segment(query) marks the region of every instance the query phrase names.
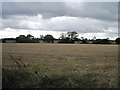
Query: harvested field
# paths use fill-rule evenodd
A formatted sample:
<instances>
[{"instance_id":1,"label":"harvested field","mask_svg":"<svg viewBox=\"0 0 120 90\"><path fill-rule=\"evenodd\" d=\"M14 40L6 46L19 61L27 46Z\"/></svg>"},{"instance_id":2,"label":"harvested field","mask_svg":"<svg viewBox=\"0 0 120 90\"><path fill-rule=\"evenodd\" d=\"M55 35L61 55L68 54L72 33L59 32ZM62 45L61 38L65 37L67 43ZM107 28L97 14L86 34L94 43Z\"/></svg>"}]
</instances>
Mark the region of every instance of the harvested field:
<instances>
[{"instance_id":1,"label":"harvested field","mask_svg":"<svg viewBox=\"0 0 120 90\"><path fill-rule=\"evenodd\" d=\"M105 45L85 44L37 44L11 43L5 43L2 45L3 49L3 58L2 62L3 64L3 68L13 69L17 68L17 66L10 56L11 55L16 60L21 59L27 67L26 66L27 71L31 71L29 72L36 71L39 75L40 76L48 76L50 79L50 76L55 75L61 77L67 77L71 80L66 81L69 88L70 87L74 88L79 87L95 87L99 88L103 87L108 88L114 87L118 87L118 46L116 45ZM48 85L48 87L52 86L53 85ZM95 85L90 85L93 83Z\"/></svg>"}]
</instances>

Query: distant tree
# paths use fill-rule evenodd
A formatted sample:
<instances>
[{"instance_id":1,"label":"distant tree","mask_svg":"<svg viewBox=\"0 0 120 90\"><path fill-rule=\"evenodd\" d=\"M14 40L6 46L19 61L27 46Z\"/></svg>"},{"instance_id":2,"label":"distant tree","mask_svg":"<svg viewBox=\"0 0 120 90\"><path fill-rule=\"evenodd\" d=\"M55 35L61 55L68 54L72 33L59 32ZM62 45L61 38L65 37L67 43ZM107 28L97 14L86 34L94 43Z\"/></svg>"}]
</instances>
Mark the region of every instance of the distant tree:
<instances>
[{"instance_id":1,"label":"distant tree","mask_svg":"<svg viewBox=\"0 0 120 90\"><path fill-rule=\"evenodd\" d=\"M108 37L107 39L97 39L92 43L95 44L111 44L109 40L108 41Z\"/></svg>"},{"instance_id":2,"label":"distant tree","mask_svg":"<svg viewBox=\"0 0 120 90\"><path fill-rule=\"evenodd\" d=\"M84 40L84 37L81 37L81 40Z\"/></svg>"},{"instance_id":3,"label":"distant tree","mask_svg":"<svg viewBox=\"0 0 120 90\"><path fill-rule=\"evenodd\" d=\"M89 44L89 42L87 38L84 39L83 37L82 42L84 44Z\"/></svg>"},{"instance_id":4,"label":"distant tree","mask_svg":"<svg viewBox=\"0 0 120 90\"><path fill-rule=\"evenodd\" d=\"M35 39L32 35L28 34L27 36L23 35L21 35L16 38L16 42L19 43L38 43L39 41L39 39Z\"/></svg>"},{"instance_id":5,"label":"distant tree","mask_svg":"<svg viewBox=\"0 0 120 90\"><path fill-rule=\"evenodd\" d=\"M78 33L74 31L70 32L65 33L67 34L61 33L60 39L58 43L75 43L73 42L80 40L76 37L78 37Z\"/></svg>"},{"instance_id":6,"label":"distant tree","mask_svg":"<svg viewBox=\"0 0 120 90\"><path fill-rule=\"evenodd\" d=\"M1 40L2 43L6 43L6 40L4 39Z\"/></svg>"},{"instance_id":7,"label":"distant tree","mask_svg":"<svg viewBox=\"0 0 120 90\"><path fill-rule=\"evenodd\" d=\"M105 39L109 40L111 39L107 38Z\"/></svg>"},{"instance_id":8,"label":"distant tree","mask_svg":"<svg viewBox=\"0 0 120 90\"><path fill-rule=\"evenodd\" d=\"M42 35L40 35L40 39L43 40L44 38L44 36Z\"/></svg>"},{"instance_id":9,"label":"distant tree","mask_svg":"<svg viewBox=\"0 0 120 90\"><path fill-rule=\"evenodd\" d=\"M27 38L32 40L33 38L34 40L34 36L33 36L29 34L28 33Z\"/></svg>"},{"instance_id":10,"label":"distant tree","mask_svg":"<svg viewBox=\"0 0 120 90\"><path fill-rule=\"evenodd\" d=\"M44 38L44 42L50 43L54 43L54 37L51 35L46 35Z\"/></svg>"},{"instance_id":11,"label":"distant tree","mask_svg":"<svg viewBox=\"0 0 120 90\"><path fill-rule=\"evenodd\" d=\"M66 34L62 33L60 35L60 39L66 39Z\"/></svg>"},{"instance_id":12,"label":"distant tree","mask_svg":"<svg viewBox=\"0 0 120 90\"><path fill-rule=\"evenodd\" d=\"M94 35L93 40L96 40L96 36L95 37Z\"/></svg>"},{"instance_id":13,"label":"distant tree","mask_svg":"<svg viewBox=\"0 0 120 90\"><path fill-rule=\"evenodd\" d=\"M25 35L21 35L18 37L22 38L26 38L26 36Z\"/></svg>"},{"instance_id":14,"label":"distant tree","mask_svg":"<svg viewBox=\"0 0 120 90\"><path fill-rule=\"evenodd\" d=\"M86 41L89 41L87 40L89 39L85 38Z\"/></svg>"},{"instance_id":15,"label":"distant tree","mask_svg":"<svg viewBox=\"0 0 120 90\"><path fill-rule=\"evenodd\" d=\"M0 39L0 43L2 43L2 39Z\"/></svg>"},{"instance_id":16,"label":"distant tree","mask_svg":"<svg viewBox=\"0 0 120 90\"><path fill-rule=\"evenodd\" d=\"M67 35L70 40L74 40L78 37L78 33L75 31L71 31L73 32L67 32Z\"/></svg>"},{"instance_id":17,"label":"distant tree","mask_svg":"<svg viewBox=\"0 0 120 90\"><path fill-rule=\"evenodd\" d=\"M27 39L25 35L21 35L17 37L16 38L16 42L21 43L25 43Z\"/></svg>"},{"instance_id":18,"label":"distant tree","mask_svg":"<svg viewBox=\"0 0 120 90\"><path fill-rule=\"evenodd\" d=\"M120 38L118 38L114 41L116 41L116 44L120 44Z\"/></svg>"}]
</instances>

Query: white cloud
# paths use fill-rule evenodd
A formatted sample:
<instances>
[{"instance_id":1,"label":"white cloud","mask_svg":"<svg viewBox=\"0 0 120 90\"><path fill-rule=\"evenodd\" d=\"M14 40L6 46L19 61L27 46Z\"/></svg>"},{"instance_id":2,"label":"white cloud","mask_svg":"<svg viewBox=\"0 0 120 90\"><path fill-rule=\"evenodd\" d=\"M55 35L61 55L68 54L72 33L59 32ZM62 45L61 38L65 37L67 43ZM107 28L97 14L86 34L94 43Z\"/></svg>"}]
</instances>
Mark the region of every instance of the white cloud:
<instances>
[{"instance_id":1,"label":"white cloud","mask_svg":"<svg viewBox=\"0 0 120 90\"><path fill-rule=\"evenodd\" d=\"M38 37L40 34L40 33L45 35L46 34L55 34L53 35L57 38L59 37L60 33L70 31L77 31L80 35L85 35L87 37L92 38L93 36L93 35L97 37L117 37L118 30L117 28L117 24L116 22L110 23L112 22L107 22L90 18L86 18L74 17L66 16L54 17L49 19L45 19L41 16L43 15L38 14L37 16L24 16L26 15L20 16L12 16L11 18L7 19L3 19L3 28L2 32L6 33L0 36L5 37L10 37L14 36L14 38L17 34L17 36L21 34L26 34L31 33ZM11 29L13 33L17 33L14 35L9 34L9 32L11 32ZM59 35L58 34L59 32ZM94 34L91 34L92 33Z\"/></svg>"},{"instance_id":2,"label":"white cloud","mask_svg":"<svg viewBox=\"0 0 120 90\"><path fill-rule=\"evenodd\" d=\"M16 29L31 29L35 30L34 29L55 31L76 31L80 33L99 32L103 32L103 28L108 27L110 23L105 22L107 23L105 24L104 22L97 20L89 18L84 18L74 17L64 16L58 17L54 17L50 19L43 19L41 15L36 15L38 16L14 16L14 18L8 19L3 19L3 28L7 28L8 27ZM112 23L111 25L113 25Z\"/></svg>"},{"instance_id":3,"label":"white cloud","mask_svg":"<svg viewBox=\"0 0 120 90\"><path fill-rule=\"evenodd\" d=\"M19 29L15 30L17 29L7 28L5 29L0 31L0 38L14 38L20 35L25 35L30 34L36 37L37 38L41 37L40 36L40 35L44 35L44 36L48 34L50 34L54 36L55 38L59 38L61 33L65 33L67 32L63 32L59 31L60 32L54 31L47 31L43 30L45 31L41 30L31 30L23 29L25 30L21 29L17 30ZM91 39L95 36L98 38L108 38L108 37L106 33L81 33L80 35L79 33L79 38L83 37L86 38ZM117 38L116 35L110 38L111 39L115 40Z\"/></svg>"},{"instance_id":4,"label":"white cloud","mask_svg":"<svg viewBox=\"0 0 120 90\"><path fill-rule=\"evenodd\" d=\"M0 30L0 38L15 38L19 36L20 35L25 35L30 34L34 36L35 38L39 38L41 36L39 35L44 35L44 36L48 34L50 34L54 36L55 38L59 38L61 33L63 32L49 31L44 31L46 30L42 31L44 30L39 30L35 29L37 30L33 30L23 29L25 30L21 29L14 29L10 28L6 28L2 30Z\"/></svg>"}]
</instances>

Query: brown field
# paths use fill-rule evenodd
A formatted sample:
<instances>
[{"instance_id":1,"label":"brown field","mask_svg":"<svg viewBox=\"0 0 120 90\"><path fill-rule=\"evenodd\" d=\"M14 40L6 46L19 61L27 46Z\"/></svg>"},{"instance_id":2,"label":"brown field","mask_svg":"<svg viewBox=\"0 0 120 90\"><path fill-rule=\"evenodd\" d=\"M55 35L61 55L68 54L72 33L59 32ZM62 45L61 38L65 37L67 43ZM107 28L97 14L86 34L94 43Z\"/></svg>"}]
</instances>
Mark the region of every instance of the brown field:
<instances>
[{"instance_id":1,"label":"brown field","mask_svg":"<svg viewBox=\"0 0 120 90\"><path fill-rule=\"evenodd\" d=\"M4 68L8 67L9 68L14 68L17 66L16 65L10 57L9 54L11 55L16 59L20 59L21 57L23 61L28 67L26 68L30 71L34 70L38 71L39 75L49 75L47 76L54 75L65 76L69 77L71 76L75 78L78 77L87 77L89 76L93 81L94 79L98 80L97 85L96 87L100 87L106 85L104 84L109 84L108 88L109 87L118 87L118 46L116 45L105 45L85 44L25 44L9 43L5 43L2 45L3 49L3 61L2 59L3 66Z\"/></svg>"}]
</instances>

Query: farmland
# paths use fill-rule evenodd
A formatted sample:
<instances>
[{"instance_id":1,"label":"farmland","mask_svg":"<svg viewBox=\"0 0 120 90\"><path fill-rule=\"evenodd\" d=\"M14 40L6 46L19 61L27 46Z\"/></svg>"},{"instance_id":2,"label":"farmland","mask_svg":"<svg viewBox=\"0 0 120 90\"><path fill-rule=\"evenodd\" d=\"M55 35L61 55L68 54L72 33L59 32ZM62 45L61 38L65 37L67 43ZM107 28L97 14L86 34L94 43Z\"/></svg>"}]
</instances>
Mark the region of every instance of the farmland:
<instances>
[{"instance_id":1,"label":"farmland","mask_svg":"<svg viewBox=\"0 0 120 90\"><path fill-rule=\"evenodd\" d=\"M49 79L45 81L50 81L52 80L53 85L49 83L46 84L48 85L43 88L49 87L47 88L62 87L67 87L74 88L79 87L77 88L91 87L95 87L99 88L103 87L107 88L118 87L118 46L116 45L103 45L97 44L99 45L91 44L38 44L40 43L34 44L27 44L21 43L23 44L17 43L5 43L2 45L3 51L2 55L3 57L2 63L3 68L7 68L9 72L12 69L16 70L17 66L10 56L10 55L16 60L21 59L26 66L26 70L32 73L34 71L38 73L36 74L40 76L39 77L45 76ZM39 86L35 84L34 87L38 86L39 88ZM53 82L57 83L59 84L53 84L55 83ZM45 84L46 82L42 83ZM60 80L57 79L59 78Z\"/></svg>"}]
</instances>

